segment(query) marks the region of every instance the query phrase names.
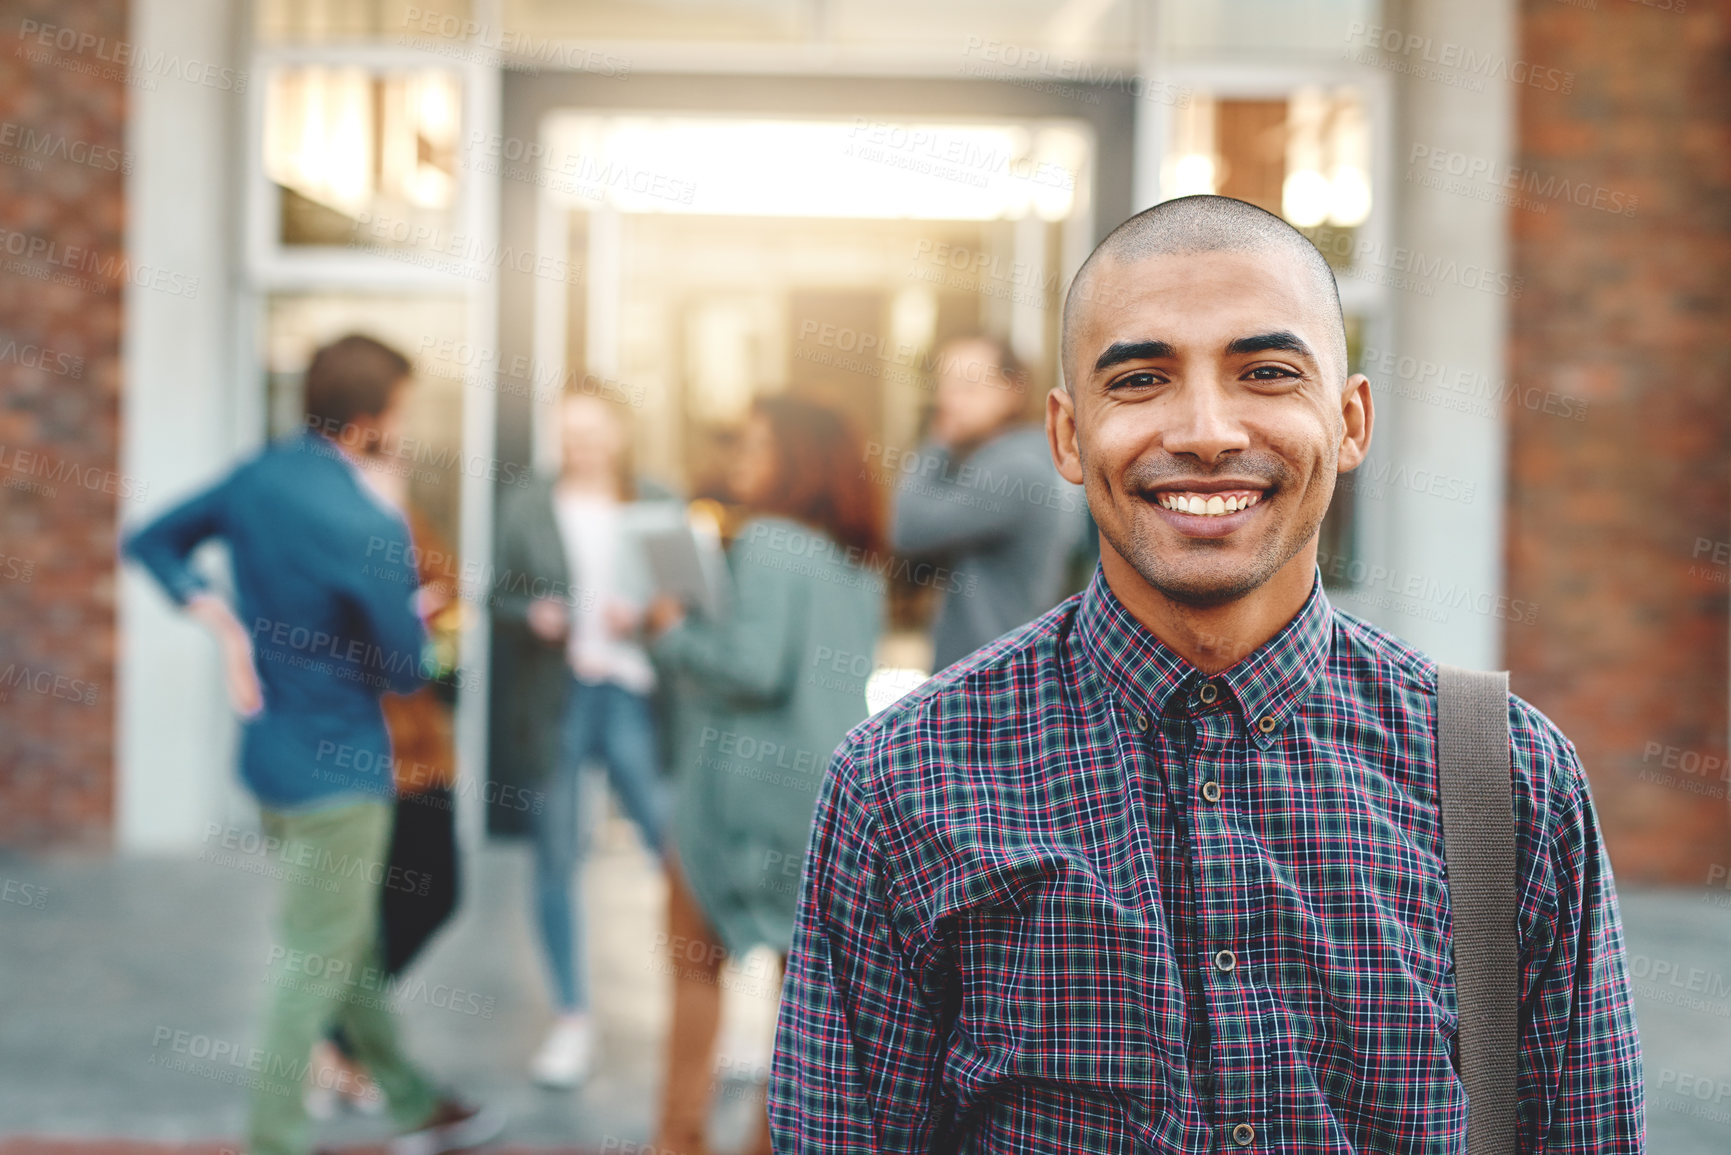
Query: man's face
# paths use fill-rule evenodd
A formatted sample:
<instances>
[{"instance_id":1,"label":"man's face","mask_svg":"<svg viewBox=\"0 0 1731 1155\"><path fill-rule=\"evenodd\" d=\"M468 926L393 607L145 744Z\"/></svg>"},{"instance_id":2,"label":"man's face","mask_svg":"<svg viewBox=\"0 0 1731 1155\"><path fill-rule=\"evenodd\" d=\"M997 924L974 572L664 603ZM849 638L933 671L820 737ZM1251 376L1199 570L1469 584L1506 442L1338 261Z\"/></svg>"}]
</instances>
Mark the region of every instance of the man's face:
<instances>
[{"instance_id":1,"label":"man's face","mask_svg":"<svg viewBox=\"0 0 1731 1155\"><path fill-rule=\"evenodd\" d=\"M1084 487L1104 540L1145 582L1174 602L1198 607L1229 603L1262 586L1288 565L1313 567L1316 532L1331 498L1337 473L1356 468L1368 447L1372 415L1367 381L1336 363L1337 321L1296 255L1275 250L1150 256L1126 265L1105 257L1091 272L1098 282L1074 320L1066 367L1069 391L1054 391L1048 403L1048 428L1061 474Z\"/></svg>"},{"instance_id":2,"label":"man's face","mask_svg":"<svg viewBox=\"0 0 1731 1155\"><path fill-rule=\"evenodd\" d=\"M943 347L937 358L936 388L932 435L946 445L972 444L984 440L1015 417L1026 402L1024 383L1005 377L993 345L986 341L962 340Z\"/></svg>"}]
</instances>

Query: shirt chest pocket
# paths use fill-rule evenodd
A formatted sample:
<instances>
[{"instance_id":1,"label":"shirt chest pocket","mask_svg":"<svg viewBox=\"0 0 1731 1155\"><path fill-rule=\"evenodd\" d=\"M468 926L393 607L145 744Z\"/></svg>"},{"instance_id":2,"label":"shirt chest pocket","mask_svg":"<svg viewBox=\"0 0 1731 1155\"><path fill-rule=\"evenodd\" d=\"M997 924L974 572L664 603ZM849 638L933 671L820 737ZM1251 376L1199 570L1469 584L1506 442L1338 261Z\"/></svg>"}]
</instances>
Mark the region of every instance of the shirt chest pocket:
<instances>
[{"instance_id":1,"label":"shirt chest pocket","mask_svg":"<svg viewBox=\"0 0 1731 1155\"><path fill-rule=\"evenodd\" d=\"M1156 1081L1160 1037L1182 1011L1170 1004L1174 985L1161 982L1171 959L1170 941L1159 915L1115 894L1088 868L1062 859L1040 858L1017 863L1003 884L956 906L949 917L953 955L962 995L956 1037L973 1061L1001 1077L1100 1092L1128 1091L1145 1096Z\"/></svg>"}]
</instances>

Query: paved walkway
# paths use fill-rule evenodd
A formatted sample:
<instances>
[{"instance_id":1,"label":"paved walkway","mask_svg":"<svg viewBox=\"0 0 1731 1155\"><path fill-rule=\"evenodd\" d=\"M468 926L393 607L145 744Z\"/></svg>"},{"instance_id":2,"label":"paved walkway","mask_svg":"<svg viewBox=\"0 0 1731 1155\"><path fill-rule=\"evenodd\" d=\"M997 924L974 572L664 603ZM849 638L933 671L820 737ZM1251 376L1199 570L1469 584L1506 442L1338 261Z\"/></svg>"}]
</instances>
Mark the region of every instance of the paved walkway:
<instances>
[{"instance_id":1,"label":"paved walkway","mask_svg":"<svg viewBox=\"0 0 1731 1155\"><path fill-rule=\"evenodd\" d=\"M271 881L224 860L0 860L0 1137L0 1155L215 1155L241 1131L246 1101L231 1054L250 1046L266 956ZM450 1083L509 1112L511 1148L629 1153L649 1138L667 1008L656 940L663 900L661 881L622 825L607 828L586 879L595 944L594 988L605 1053L594 1079L577 1093L553 1093L534 1088L522 1073L549 1015L541 966L526 915L528 856L518 844L494 844L478 856L460 915L419 964L398 997L411 1050ZM1731 1148L1731 893L1667 892L1624 893L1623 903L1649 1080L1649 1149L1657 1155L1722 1155ZM725 1056L730 1073L714 1124L718 1151L740 1142L761 1100L761 1074L777 978L755 960L729 979ZM348 1116L327 1126L330 1143L373 1145L388 1132L379 1120Z\"/></svg>"}]
</instances>

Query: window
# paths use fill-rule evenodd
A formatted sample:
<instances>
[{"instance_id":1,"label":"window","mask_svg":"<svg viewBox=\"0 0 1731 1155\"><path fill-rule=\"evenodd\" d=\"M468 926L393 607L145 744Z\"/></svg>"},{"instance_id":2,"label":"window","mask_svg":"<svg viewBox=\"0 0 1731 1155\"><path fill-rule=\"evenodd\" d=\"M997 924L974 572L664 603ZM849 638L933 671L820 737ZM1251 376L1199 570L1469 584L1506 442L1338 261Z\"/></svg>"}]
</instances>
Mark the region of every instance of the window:
<instances>
[{"instance_id":1,"label":"window","mask_svg":"<svg viewBox=\"0 0 1731 1155\"><path fill-rule=\"evenodd\" d=\"M386 73L353 66L303 65L278 69L269 75L264 115L263 164L278 205L276 236L283 246L356 246L362 249L438 249L452 233L459 176L456 163L462 86L454 73L431 69Z\"/></svg>"}]
</instances>

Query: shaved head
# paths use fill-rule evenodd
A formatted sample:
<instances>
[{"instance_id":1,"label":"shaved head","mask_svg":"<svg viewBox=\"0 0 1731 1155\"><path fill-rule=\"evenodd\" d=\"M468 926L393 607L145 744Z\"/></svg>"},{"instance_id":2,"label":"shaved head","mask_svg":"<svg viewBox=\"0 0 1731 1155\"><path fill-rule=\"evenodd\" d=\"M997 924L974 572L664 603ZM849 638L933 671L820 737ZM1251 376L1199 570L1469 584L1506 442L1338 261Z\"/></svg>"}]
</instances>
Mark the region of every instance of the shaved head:
<instances>
[{"instance_id":1,"label":"shaved head","mask_svg":"<svg viewBox=\"0 0 1731 1155\"><path fill-rule=\"evenodd\" d=\"M1344 316L1335 275L1322 254L1302 233L1278 216L1238 199L1212 195L1194 195L1167 201L1145 210L1123 222L1100 243L1079 270L1066 296L1062 320L1061 352L1066 386L1075 380L1079 367L1072 365L1073 347L1079 317L1091 307L1111 307L1106 301L1097 301L1097 274L1108 264L1115 267L1133 265L1149 257L1217 252L1276 252L1290 255L1307 280L1316 304L1331 319L1329 356L1342 384L1347 378L1347 354Z\"/></svg>"},{"instance_id":2,"label":"shaved head","mask_svg":"<svg viewBox=\"0 0 1731 1155\"><path fill-rule=\"evenodd\" d=\"M1246 613L1260 622L1251 633L1264 640L1290 619L1312 590L1319 530L1340 474L1357 468L1368 450L1374 416L1369 380L1349 372L1343 315L1334 275L1320 252L1296 229L1268 212L1232 198L1196 195L1156 205L1114 229L1083 265L1067 295L1063 319L1064 388L1047 393L1047 430L1055 464L1066 481L1084 486L1101 541L1101 565L1115 594L1164 640L1190 632L1196 661L1214 661L1197 629L1217 612L1226 614L1204 632L1220 633L1219 622Z\"/></svg>"}]
</instances>

